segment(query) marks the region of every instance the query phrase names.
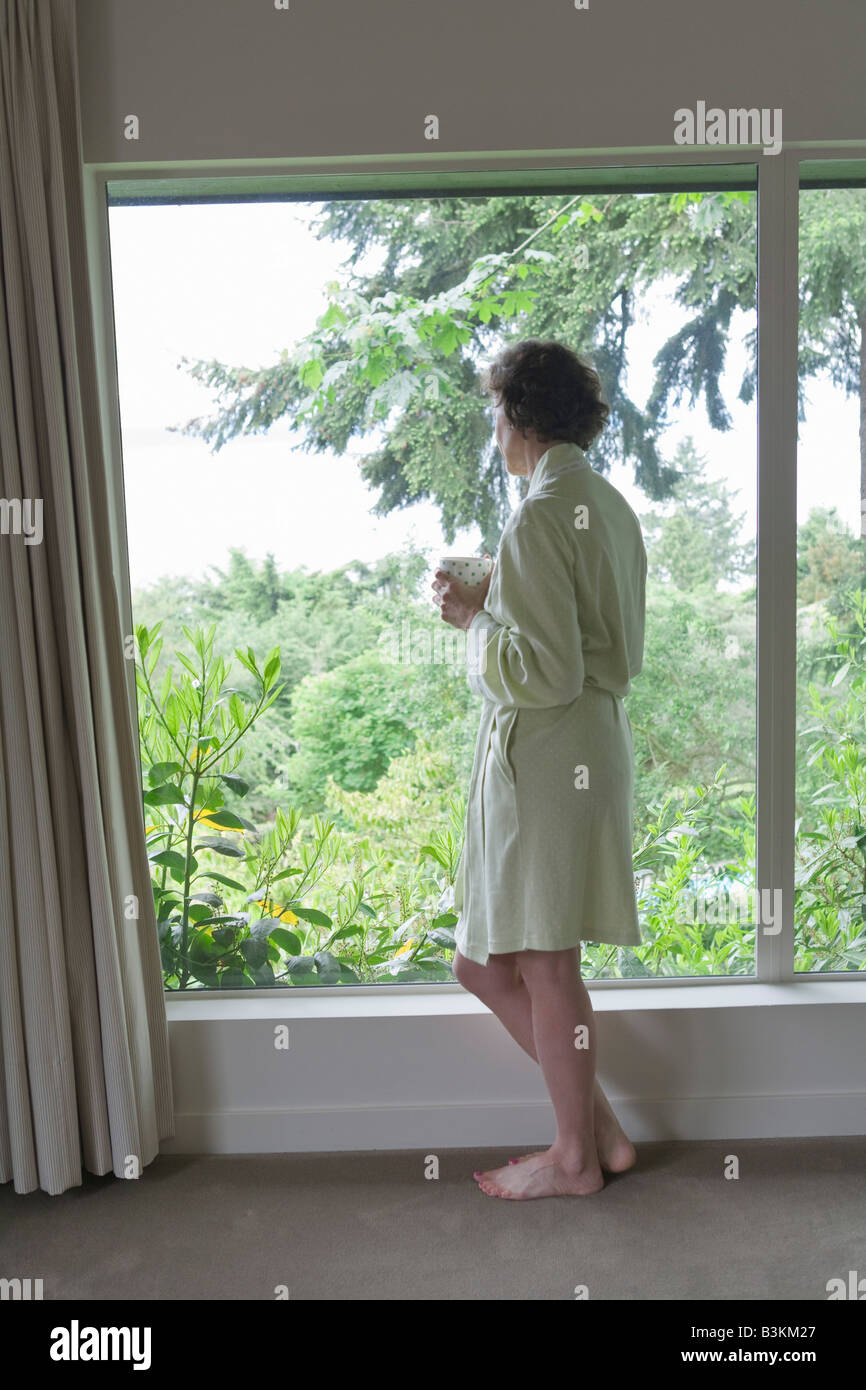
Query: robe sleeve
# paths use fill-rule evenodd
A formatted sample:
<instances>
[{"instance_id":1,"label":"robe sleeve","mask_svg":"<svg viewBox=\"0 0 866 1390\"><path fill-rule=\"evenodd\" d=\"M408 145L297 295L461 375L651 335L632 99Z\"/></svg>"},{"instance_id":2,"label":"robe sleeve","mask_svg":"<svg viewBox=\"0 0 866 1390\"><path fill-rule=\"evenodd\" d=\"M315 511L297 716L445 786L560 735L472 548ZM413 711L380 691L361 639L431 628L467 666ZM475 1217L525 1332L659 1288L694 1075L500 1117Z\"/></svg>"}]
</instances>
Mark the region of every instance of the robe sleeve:
<instances>
[{"instance_id":1,"label":"robe sleeve","mask_svg":"<svg viewBox=\"0 0 866 1390\"><path fill-rule=\"evenodd\" d=\"M476 615L468 629L467 680L473 692L503 705L541 708L569 704L583 692L584 665L571 550L545 509L525 502L520 520L503 534L491 589L496 584L493 599L488 592L488 600L503 616L500 622L486 608Z\"/></svg>"}]
</instances>

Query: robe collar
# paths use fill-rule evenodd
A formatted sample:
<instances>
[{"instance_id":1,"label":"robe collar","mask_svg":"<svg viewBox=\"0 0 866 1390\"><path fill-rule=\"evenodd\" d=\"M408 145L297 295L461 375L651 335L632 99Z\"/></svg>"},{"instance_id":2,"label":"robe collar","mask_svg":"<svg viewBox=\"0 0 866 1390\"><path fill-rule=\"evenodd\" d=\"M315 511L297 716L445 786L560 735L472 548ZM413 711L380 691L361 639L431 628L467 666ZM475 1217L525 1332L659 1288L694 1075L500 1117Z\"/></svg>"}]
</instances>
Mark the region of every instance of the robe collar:
<instances>
[{"instance_id":1,"label":"robe collar","mask_svg":"<svg viewBox=\"0 0 866 1390\"><path fill-rule=\"evenodd\" d=\"M563 473L591 466L582 449L574 442L565 442L553 446L541 456L530 479L527 496L532 495L540 489L544 482Z\"/></svg>"}]
</instances>

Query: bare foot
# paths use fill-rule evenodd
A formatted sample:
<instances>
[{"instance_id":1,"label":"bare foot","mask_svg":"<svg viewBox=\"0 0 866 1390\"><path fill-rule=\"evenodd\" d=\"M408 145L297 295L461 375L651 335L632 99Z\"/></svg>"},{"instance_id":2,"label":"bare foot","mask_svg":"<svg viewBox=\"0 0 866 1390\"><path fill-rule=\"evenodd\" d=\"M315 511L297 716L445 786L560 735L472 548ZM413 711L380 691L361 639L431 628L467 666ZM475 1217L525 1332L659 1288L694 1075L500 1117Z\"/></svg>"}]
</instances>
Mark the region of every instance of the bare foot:
<instances>
[{"instance_id":1,"label":"bare foot","mask_svg":"<svg viewBox=\"0 0 866 1390\"><path fill-rule=\"evenodd\" d=\"M636 1150L621 1129L618 1134L609 1135L597 1135L596 1140L600 1166L603 1170L613 1173L624 1172L634 1166L637 1157ZM544 1150L531 1153L509 1161L510 1165L521 1164L540 1157L548 1151Z\"/></svg>"},{"instance_id":2,"label":"bare foot","mask_svg":"<svg viewBox=\"0 0 866 1390\"><path fill-rule=\"evenodd\" d=\"M497 1169L476 1173L477 1184L486 1194L512 1200L528 1200L538 1198L571 1195L590 1195L604 1188L604 1178L600 1166L574 1169L563 1167L552 1155L550 1149L535 1155L530 1155L516 1165L511 1163Z\"/></svg>"}]
</instances>

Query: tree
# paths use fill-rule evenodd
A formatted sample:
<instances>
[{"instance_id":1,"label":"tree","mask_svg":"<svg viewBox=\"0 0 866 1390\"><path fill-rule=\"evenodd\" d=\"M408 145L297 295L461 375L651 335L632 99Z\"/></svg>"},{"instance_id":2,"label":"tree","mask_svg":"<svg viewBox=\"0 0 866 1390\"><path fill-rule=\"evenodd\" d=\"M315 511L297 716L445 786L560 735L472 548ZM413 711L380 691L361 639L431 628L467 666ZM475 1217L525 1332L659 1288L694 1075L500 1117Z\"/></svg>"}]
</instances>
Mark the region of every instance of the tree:
<instances>
[{"instance_id":1,"label":"tree","mask_svg":"<svg viewBox=\"0 0 866 1390\"><path fill-rule=\"evenodd\" d=\"M480 525L486 547L494 549L509 505L506 473L492 441L489 415L478 389L478 364L503 338L509 320L519 316L519 336L555 336L589 353L599 370L613 417L593 448L594 462L605 473L614 459L635 462L635 482L655 501L671 495L677 474L659 455L656 436L683 395L704 399L712 428L731 428L719 385L733 312L755 309L756 235L754 194L732 191L715 193L613 194L601 205L580 195L563 202L559 196L329 201L318 223L317 236L349 240L351 268L373 244L387 252L382 269L343 288L336 282L315 330L274 366L257 371L198 360L189 370L225 398L212 421L192 420L182 430L220 447L239 434L261 432L287 413L308 430L304 448L345 451L349 438L396 411L385 446L364 456L361 476L379 492L375 510L381 515L426 497L436 499L449 543L460 526ZM798 414L805 419L805 383L826 369L837 386L860 396L861 505L866 516L866 189L804 190L800 216L800 348L798 368ZM624 387L628 336L643 285L673 275L676 301L696 312L656 353L657 379L643 409L630 399ZM755 328L745 335L750 358L738 395L748 403L756 392ZM536 289L520 285L533 275Z\"/></svg>"},{"instance_id":2,"label":"tree","mask_svg":"<svg viewBox=\"0 0 866 1390\"><path fill-rule=\"evenodd\" d=\"M247 614L258 622L262 622L277 612L280 601L288 593L282 584L273 555L269 553L261 566L257 568L241 549L231 548L228 574L213 565L219 583L213 583L214 605L218 610L231 610Z\"/></svg>"},{"instance_id":3,"label":"tree","mask_svg":"<svg viewBox=\"0 0 866 1390\"><path fill-rule=\"evenodd\" d=\"M755 310L755 198L747 191L666 195L611 194L601 206L581 195L568 199L546 196L328 202L316 232L322 238L343 237L353 244L350 266L373 244L385 248L385 265L374 275L328 285L331 298L313 333L265 369L227 368L217 361L192 363L190 375L215 389L222 401L212 421L192 420L182 430L220 447L237 435L261 432L286 414L307 431L302 448L344 451L350 438L385 420L387 441L362 459L362 477L379 492L375 510L382 514L426 497L437 501L448 541L459 527L479 524L486 547L494 549L509 506L507 472L492 443L489 410L478 388L480 363L502 341L511 319L518 319L519 336L554 336L590 354L599 371L613 419L592 450L603 473L620 457L634 461L636 482L654 500L669 496L678 473L661 459L656 439L668 400L684 390L704 397L714 427L730 427L718 386L733 310ZM679 276L678 298L697 309L689 324L659 353L659 377L646 409L638 406L626 392L627 340L641 283L664 273ZM740 390L744 399L754 390L754 360Z\"/></svg>"},{"instance_id":4,"label":"tree","mask_svg":"<svg viewBox=\"0 0 866 1390\"><path fill-rule=\"evenodd\" d=\"M706 460L696 453L693 437L689 436L678 446L673 459L681 475L673 487L671 502L664 513L641 513L641 523L648 555L648 577L664 582L669 581L686 594L705 586L715 592L720 582L735 582L747 574L754 580L755 546L739 544L738 538L743 519L732 512L732 495L723 481L709 481L704 478Z\"/></svg>"},{"instance_id":5,"label":"tree","mask_svg":"<svg viewBox=\"0 0 866 1390\"><path fill-rule=\"evenodd\" d=\"M825 600L835 605L834 611L840 616L839 603L845 590L860 583L862 545L851 533L838 515L836 508L813 508L806 522L798 528L798 550L797 567L799 604L814 604Z\"/></svg>"},{"instance_id":6,"label":"tree","mask_svg":"<svg viewBox=\"0 0 866 1390\"><path fill-rule=\"evenodd\" d=\"M866 518L866 189L816 189L802 192L799 252L800 381L819 371L827 371L834 384L860 400L860 492L862 517ZM799 419L805 419L802 389L799 400ZM866 547L861 546L861 573L866 564Z\"/></svg>"},{"instance_id":7,"label":"tree","mask_svg":"<svg viewBox=\"0 0 866 1390\"><path fill-rule=\"evenodd\" d=\"M642 671L629 696L629 717L635 739L637 819L642 826L649 819L651 804L674 788L681 792L696 783L710 784L721 767L725 769L719 792L722 801L735 804L740 796L753 794L755 782L755 716L754 693L756 621L753 544L741 545L737 539L742 519L733 513L733 495L723 481L709 481L704 478L705 464L689 435L673 456L680 473L670 502L640 516L648 557L647 609L650 613ZM707 831L707 852L724 854L725 821ZM739 590L724 593L719 585L740 582Z\"/></svg>"}]
</instances>

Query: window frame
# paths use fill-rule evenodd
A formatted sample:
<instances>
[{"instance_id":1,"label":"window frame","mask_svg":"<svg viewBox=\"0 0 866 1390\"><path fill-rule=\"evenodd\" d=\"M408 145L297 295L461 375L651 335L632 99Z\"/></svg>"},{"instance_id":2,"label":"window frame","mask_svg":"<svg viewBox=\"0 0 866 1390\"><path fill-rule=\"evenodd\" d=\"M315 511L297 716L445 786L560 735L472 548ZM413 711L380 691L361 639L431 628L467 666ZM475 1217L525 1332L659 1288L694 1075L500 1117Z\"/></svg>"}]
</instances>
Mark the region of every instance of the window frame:
<instances>
[{"instance_id":1,"label":"window frame","mask_svg":"<svg viewBox=\"0 0 866 1390\"><path fill-rule=\"evenodd\" d=\"M696 988L840 981L863 984L863 972L794 972L794 835L796 756L796 548L799 187L866 186L866 142L792 145L771 156L748 146L542 152L537 151L361 158L178 164L83 164L85 215L112 537L112 554L124 633L133 632L111 279L108 203L266 201L382 196L435 196L447 190L467 196L493 193L710 190L730 187L755 188L757 196L757 440L756 891L781 889L782 929L773 936L757 927L754 976L712 976L633 981L589 981L595 990ZM456 982L294 988L291 995L327 995L464 992ZM222 999L285 996L285 989L219 992ZM137 721L133 663L129 661L127 686L131 719ZM214 991L195 991L195 997L213 997Z\"/></svg>"}]
</instances>

